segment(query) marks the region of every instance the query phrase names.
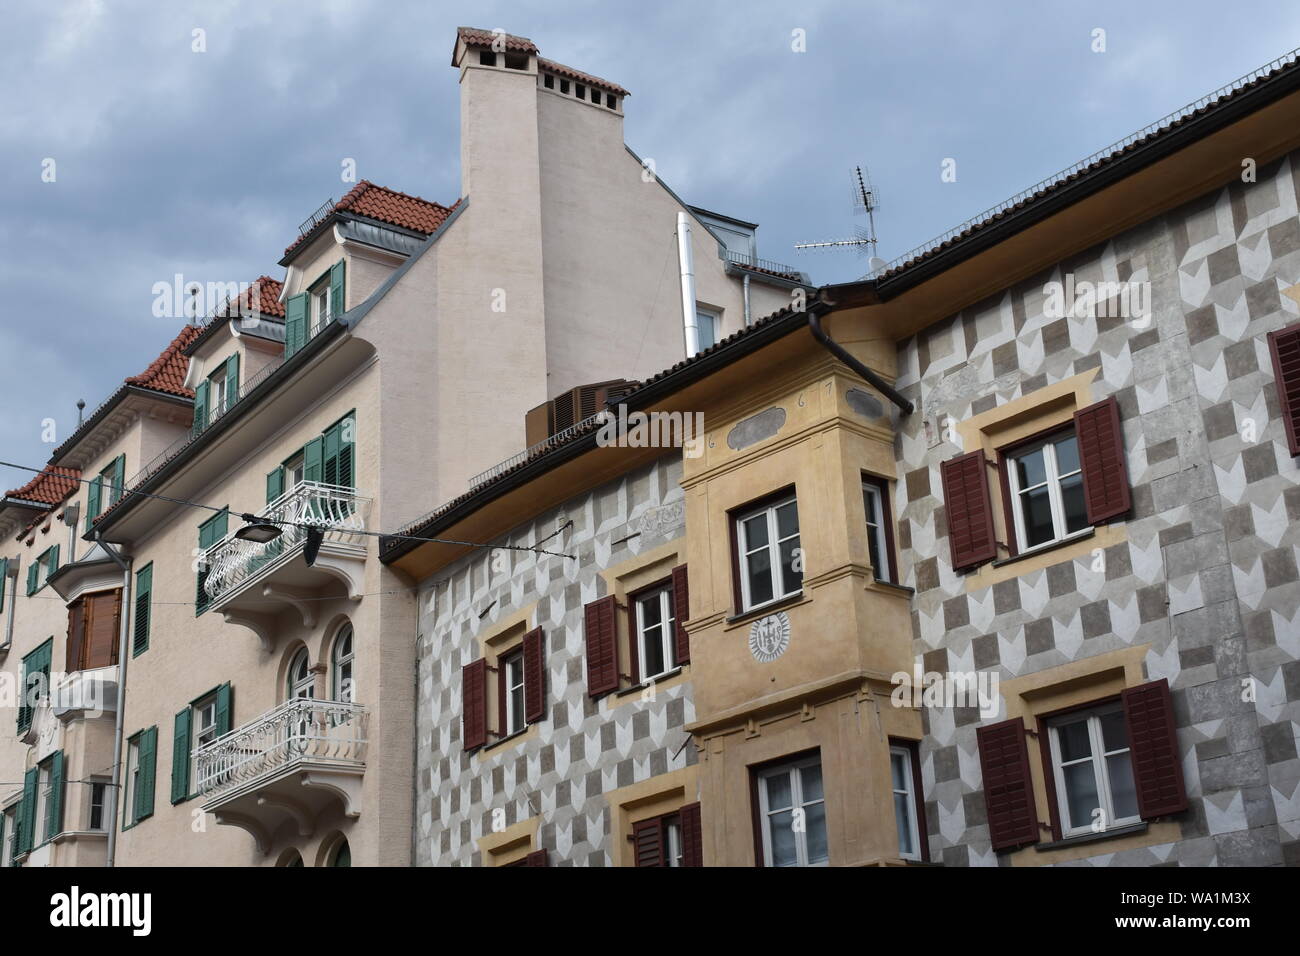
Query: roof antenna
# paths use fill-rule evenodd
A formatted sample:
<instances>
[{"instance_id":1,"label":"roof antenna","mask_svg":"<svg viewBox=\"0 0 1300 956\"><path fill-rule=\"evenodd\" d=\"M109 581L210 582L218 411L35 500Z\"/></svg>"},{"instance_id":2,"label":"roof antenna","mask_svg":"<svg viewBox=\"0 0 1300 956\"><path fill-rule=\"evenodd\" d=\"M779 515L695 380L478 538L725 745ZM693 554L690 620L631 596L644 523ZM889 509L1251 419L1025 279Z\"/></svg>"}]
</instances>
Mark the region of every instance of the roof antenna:
<instances>
[{"instance_id":1,"label":"roof antenna","mask_svg":"<svg viewBox=\"0 0 1300 956\"><path fill-rule=\"evenodd\" d=\"M83 399L79 399L76 404L78 411L78 428L83 424L83 415L86 403Z\"/></svg>"},{"instance_id":2,"label":"roof antenna","mask_svg":"<svg viewBox=\"0 0 1300 956\"><path fill-rule=\"evenodd\" d=\"M874 222L874 211L877 207L877 196L868 174L862 166L854 166L852 174L852 197L854 212L859 215L865 213L868 217L868 228L855 230L855 238L817 242L797 243L794 248L799 251L834 249L846 247L869 250L869 266L868 277L881 271L887 263L876 255L877 240Z\"/></svg>"}]
</instances>

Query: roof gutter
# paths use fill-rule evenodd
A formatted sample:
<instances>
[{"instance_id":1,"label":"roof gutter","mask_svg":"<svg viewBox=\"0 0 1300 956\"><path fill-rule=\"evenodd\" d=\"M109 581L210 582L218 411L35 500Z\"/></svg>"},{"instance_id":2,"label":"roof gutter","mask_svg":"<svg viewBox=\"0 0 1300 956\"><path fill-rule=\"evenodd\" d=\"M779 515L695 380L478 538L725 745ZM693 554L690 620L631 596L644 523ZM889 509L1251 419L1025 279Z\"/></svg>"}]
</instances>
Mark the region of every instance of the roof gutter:
<instances>
[{"instance_id":1,"label":"roof gutter","mask_svg":"<svg viewBox=\"0 0 1300 956\"><path fill-rule=\"evenodd\" d=\"M812 303L807 310L807 324L815 340L832 354L847 365L870 385L890 399L906 416L914 412L914 404L906 398L869 368L831 338L821 324L821 316L834 311L834 303L819 300Z\"/></svg>"}]
</instances>

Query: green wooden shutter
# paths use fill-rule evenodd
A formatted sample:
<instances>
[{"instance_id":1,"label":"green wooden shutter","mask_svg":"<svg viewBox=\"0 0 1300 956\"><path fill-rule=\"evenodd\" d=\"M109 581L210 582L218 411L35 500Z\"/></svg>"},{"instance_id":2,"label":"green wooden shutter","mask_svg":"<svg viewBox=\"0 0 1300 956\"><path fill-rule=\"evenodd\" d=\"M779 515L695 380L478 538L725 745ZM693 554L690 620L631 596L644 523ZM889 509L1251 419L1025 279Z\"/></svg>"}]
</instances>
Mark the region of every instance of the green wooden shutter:
<instances>
[{"instance_id":1,"label":"green wooden shutter","mask_svg":"<svg viewBox=\"0 0 1300 956\"><path fill-rule=\"evenodd\" d=\"M339 485L339 461L340 427L337 423L325 431L323 435L323 464L322 481L329 485Z\"/></svg>"},{"instance_id":2,"label":"green wooden shutter","mask_svg":"<svg viewBox=\"0 0 1300 956\"><path fill-rule=\"evenodd\" d=\"M37 583L39 571L39 558L33 560L32 564L29 566L27 574L26 594L29 596L35 593L37 589Z\"/></svg>"},{"instance_id":3,"label":"green wooden shutter","mask_svg":"<svg viewBox=\"0 0 1300 956\"><path fill-rule=\"evenodd\" d=\"M114 504L121 499L124 489L125 474L124 476L125 459L125 455L120 455L113 461L112 484L112 489L109 496L109 505Z\"/></svg>"},{"instance_id":4,"label":"green wooden shutter","mask_svg":"<svg viewBox=\"0 0 1300 956\"><path fill-rule=\"evenodd\" d=\"M330 268L331 312L330 319L335 319L343 315L345 302L345 263L341 260Z\"/></svg>"},{"instance_id":5,"label":"green wooden shutter","mask_svg":"<svg viewBox=\"0 0 1300 956\"><path fill-rule=\"evenodd\" d=\"M225 404L227 410L239 400L239 379L240 359L239 354L235 353L226 360L226 399Z\"/></svg>"},{"instance_id":6,"label":"green wooden shutter","mask_svg":"<svg viewBox=\"0 0 1300 956\"><path fill-rule=\"evenodd\" d=\"M308 442L304 448L304 481L322 482L323 460L323 437L317 437Z\"/></svg>"},{"instance_id":7,"label":"green wooden shutter","mask_svg":"<svg viewBox=\"0 0 1300 956\"><path fill-rule=\"evenodd\" d=\"M205 380L195 388L194 405L194 411L192 431L196 433L207 427L208 415L209 383Z\"/></svg>"},{"instance_id":8,"label":"green wooden shutter","mask_svg":"<svg viewBox=\"0 0 1300 956\"><path fill-rule=\"evenodd\" d=\"M171 780L171 803L176 804L188 799L190 795L190 770L191 708L187 706L175 715L174 722L173 750Z\"/></svg>"},{"instance_id":9,"label":"green wooden shutter","mask_svg":"<svg viewBox=\"0 0 1300 956\"><path fill-rule=\"evenodd\" d=\"M266 502L268 505L274 501L283 494L284 490L285 474L285 470L283 466L279 466L267 474L266 479Z\"/></svg>"},{"instance_id":10,"label":"green wooden shutter","mask_svg":"<svg viewBox=\"0 0 1300 956\"><path fill-rule=\"evenodd\" d=\"M285 358L290 357L305 345L307 320L309 308L309 297L307 293L300 293L288 298L286 302L285 341Z\"/></svg>"},{"instance_id":11,"label":"green wooden shutter","mask_svg":"<svg viewBox=\"0 0 1300 956\"><path fill-rule=\"evenodd\" d=\"M216 731L218 738L230 732L232 719L233 693L232 685L228 682L219 687L217 691L216 710Z\"/></svg>"},{"instance_id":12,"label":"green wooden shutter","mask_svg":"<svg viewBox=\"0 0 1300 956\"><path fill-rule=\"evenodd\" d=\"M138 656L149 648L151 616L152 562L137 572L132 644L133 656Z\"/></svg>"},{"instance_id":13,"label":"green wooden shutter","mask_svg":"<svg viewBox=\"0 0 1300 956\"><path fill-rule=\"evenodd\" d=\"M34 847L36 798L39 769L34 767L26 771L24 778L22 800L18 816L21 828L19 844L16 848L17 852L28 852Z\"/></svg>"},{"instance_id":14,"label":"green wooden shutter","mask_svg":"<svg viewBox=\"0 0 1300 956\"><path fill-rule=\"evenodd\" d=\"M88 491L86 522L86 530L90 529L94 520L100 513L102 477L97 475L89 484Z\"/></svg>"},{"instance_id":15,"label":"green wooden shutter","mask_svg":"<svg viewBox=\"0 0 1300 956\"><path fill-rule=\"evenodd\" d=\"M140 772L136 803L138 810L136 822L153 814L154 804L157 730L156 726L146 730L141 734L139 748Z\"/></svg>"},{"instance_id":16,"label":"green wooden shutter","mask_svg":"<svg viewBox=\"0 0 1300 956\"><path fill-rule=\"evenodd\" d=\"M59 566L59 562L60 546L56 544L50 549L51 559L49 565L49 569L47 573L47 579L55 573Z\"/></svg>"},{"instance_id":17,"label":"green wooden shutter","mask_svg":"<svg viewBox=\"0 0 1300 956\"><path fill-rule=\"evenodd\" d=\"M66 771L64 755L61 750L55 752L50 759L50 779L51 789L49 806L47 812L47 824L44 839L49 840L63 831L63 814Z\"/></svg>"},{"instance_id":18,"label":"green wooden shutter","mask_svg":"<svg viewBox=\"0 0 1300 956\"><path fill-rule=\"evenodd\" d=\"M340 445L339 449L338 484L350 488L355 488L355 417L350 415L342 421L340 428Z\"/></svg>"}]
</instances>

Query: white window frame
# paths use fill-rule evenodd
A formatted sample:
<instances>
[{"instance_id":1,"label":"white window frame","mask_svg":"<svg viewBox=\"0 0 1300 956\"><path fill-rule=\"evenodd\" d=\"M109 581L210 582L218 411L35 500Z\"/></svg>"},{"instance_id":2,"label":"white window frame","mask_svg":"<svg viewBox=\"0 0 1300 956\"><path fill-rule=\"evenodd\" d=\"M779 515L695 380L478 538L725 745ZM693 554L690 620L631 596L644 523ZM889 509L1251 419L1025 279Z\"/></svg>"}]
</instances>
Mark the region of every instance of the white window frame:
<instances>
[{"instance_id":1,"label":"white window frame","mask_svg":"<svg viewBox=\"0 0 1300 956\"><path fill-rule=\"evenodd\" d=\"M1052 768L1056 789L1059 818L1063 837L1094 833L1092 817L1080 824L1075 824L1070 815L1069 802L1059 741L1059 731L1062 726L1087 721L1091 754L1087 757L1069 761L1069 765L1092 762L1094 780L1104 817L1105 830L1137 824L1141 821L1140 813L1119 819L1115 813L1107 758L1124 754L1131 756L1131 741L1127 740L1126 726L1126 747L1106 751L1101 726L1101 717L1114 713L1122 713L1122 703L1114 702L1090 710L1075 712L1050 720L1048 724Z\"/></svg>"},{"instance_id":2,"label":"white window frame","mask_svg":"<svg viewBox=\"0 0 1300 956\"><path fill-rule=\"evenodd\" d=\"M638 656L638 672L643 682L665 675L676 669L675 651L675 625L673 591L670 584L641 595L636 598L636 619L637 625L635 638L636 644L635 652ZM644 610L644 605L652 601L658 601L660 609L659 638L663 660L663 669L651 673L648 667L645 651L647 637Z\"/></svg>"},{"instance_id":3,"label":"white window frame","mask_svg":"<svg viewBox=\"0 0 1300 956\"><path fill-rule=\"evenodd\" d=\"M875 543L881 566L873 569L875 580L894 583L890 564L889 539L884 522L889 518L885 512L884 492L879 485L864 478L862 484L868 538Z\"/></svg>"},{"instance_id":4,"label":"white window frame","mask_svg":"<svg viewBox=\"0 0 1300 956\"><path fill-rule=\"evenodd\" d=\"M140 762L140 740L138 736L128 742L123 788L123 808L125 825L131 825L137 822L136 809L136 798L139 784Z\"/></svg>"},{"instance_id":5,"label":"white window frame","mask_svg":"<svg viewBox=\"0 0 1300 956\"><path fill-rule=\"evenodd\" d=\"M684 854L682 838L680 816L665 822L665 845L664 849L666 866L671 867L682 867L684 860Z\"/></svg>"},{"instance_id":6,"label":"white window frame","mask_svg":"<svg viewBox=\"0 0 1300 956\"><path fill-rule=\"evenodd\" d=\"M502 730L502 737L523 731L528 726L525 714L526 710L524 668L524 656L521 647L503 656L500 665L503 669L504 677L502 684L505 696L506 727ZM515 703L515 690L519 691L520 699L517 707ZM517 671L517 682L513 677Z\"/></svg>"},{"instance_id":7,"label":"white window frame","mask_svg":"<svg viewBox=\"0 0 1300 956\"><path fill-rule=\"evenodd\" d=\"M213 693L191 704L190 739L190 757L191 763L189 780L198 781L197 751L203 746L217 738L217 693ZM210 715L210 723L203 723L204 715Z\"/></svg>"},{"instance_id":8,"label":"white window frame","mask_svg":"<svg viewBox=\"0 0 1300 956\"><path fill-rule=\"evenodd\" d=\"M49 838L49 815L52 808L53 784L52 767L48 760L38 764L38 773L36 785L36 804L33 816L34 823L37 832L32 835L31 845L35 847L47 842Z\"/></svg>"},{"instance_id":9,"label":"white window frame","mask_svg":"<svg viewBox=\"0 0 1300 956\"><path fill-rule=\"evenodd\" d=\"M798 523L797 496L792 494L778 501L740 513L735 518L737 535L738 561L742 602L741 613L746 613L780 601L802 592L803 575L800 571L798 585L788 589L780 557L780 544L792 539L796 541L795 550L801 552L801 527ZM752 549L748 546L746 522L762 514L766 514L768 537L767 548L774 595L768 600L757 604L752 601L750 593L749 559L752 554L758 554L764 546L759 546ZM796 532L778 540L777 521L777 510L791 504L795 504L796 522Z\"/></svg>"},{"instance_id":10,"label":"white window frame","mask_svg":"<svg viewBox=\"0 0 1300 956\"><path fill-rule=\"evenodd\" d=\"M101 485L101 497L98 514L102 514L112 507L120 500L123 489L118 487L114 482L115 474L115 464L111 463L98 474Z\"/></svg>"},{"instance_id":11,"label":"white window frame","mask_svg":"<svg viewBox=\"0 0 1300 956\"><path fill-rule=\"evenodd\" d=\"M320 283L319 288L310 292L314 324L313 328L318 329L322 328L332 320L332 293L330 281L328 275Z\"/></svg>"},{"instance_id":12,"label":"white window frame","mask_svg":"<svg viewBox=\"0 0 1300 956\"><path fill-rule=\"evenodd\" d=\"M37 573L37 591L45 586L48 581L48 577L52 573L53 545L37 556L36 561L39 569Z\"/></svg>"},{"instance_id":13,"label":"white window frame","mask_svg":"<svg viewBox=\"0 0 1300 956\"><path fill-rule=\"evenodd\" d=\"M355 684L353 679L355 655L355 632L352 624L348 623L340 627L336 635L332 649L333 664L332 673L332 694L335 701L352 703L355 699ZM341 651L344 640L348 641L346 653ZM346 678L340 678L345 668L347 673Z\"/></svg>"},{"instance_id":14,"label":"white window frame","mask_svg":"<svg viewBox=\"0 0 1300 956\"><path fill-rule=\"evenodd\" d=\"M720 339L722 320L722 315L720 311L703 306L697 305L696 310L697 332L697 340L700 352L716 344ZM710 340L706 344L703 332L703 321L708 321L710 328Z\"/></svg>"},{"instance_id":15,"label":"white window frame","mask_svg":"<svg viewBox=\"0 0 1300 956\"><path fill-rule=\"evenodd\" d=\"M891 769L891 786L896 806L900 796L905 798L907 811L906 817L910 831L907 835L914 850L909 852L903 851L904 834L899 834L900 858L919 862L922 858L917 795L911 748L899 745L890 745ZM899 790L893 783L894 760L901 759L903 763L903 772L904 790Z\"/></svg>"},{"instance_id":16,"label":"white window frame","mask_svg":"<svg viewBox=\"0 0 1300 956\"><path fill-rule=\"evenodd\" d=\"M310 662L310 656L306 648L300 648L291 659L287 679L287 697L313 699L315 690L315 676L312 672ZM306 664L304 677L295 676L300 661Z\"/></svg>"},{"instance_id":17,"label":"white window frame","mask_svg":"<svg viewBox=\"0 0 1300 956\"><path fill-rule=\"evenodd\" d=\"M108 788L110 781L103 779L92 779L89 784L89 794L87 802L87 830L93 832L108 830L108 821L107 817L108 807ZM100 819L98 827L95 825L94 818L97 805Z\"/></svg>"},{"instance_id":18,"label":"white window frame","mask_svg":"<svg viewBox=\"0 0 1300 956\"><path fill-rule=\"evenodd\" d=\"M1063 475L1059 473L1055 445L1067 437L1073 437L1077 443L1077 433L1072 429L1064 429L1032 444L1015 449L1005 454L1007 479L1010 493L1011 507L1019 554L1025 554L1087 533L1090 529L1087 525L1073 532L1067 530L1061 485L1064 480L1082 473L1082 456L1079 469ZM1046 485L1053 528L1053 538L1030 546L1027 542L1023 500L1024 493ZM1020 488L1016 460L1042 450L1045 476L1043 482L1024 488Z\"/></svg>"},{"instance_id":19,"label":"white window frame","mask_svg":"<svg viewBox=\"0 0 1300 956\"><path fill-rule=\"evenodd\" d=\"M3 831L3 846L0 846L0 867L9 867L13 864L16 834L17 808L16 806L3 811L4 824Z\"/></svg>"},{"instance_id":20,"label":"white window frame","mask_svg":"<svg viewBox=\"0 0 1300 956\"><path fill-rule=\"evenodd\" d=\"M760 771L757 776L757 785L764 866L773 867L772 848L771 809L768 804L767 779L785 774L789 776L792 806L779 808L774 812L782 812L788 809L801 808L805 810L805 822L807 808L819 804L825 805L825 779L823 774L823 797L805 802L802 793L802 776L800 771L811 766L821 767L820 755L814 755ZM794 833L796 852L796 867L829 866L829 839L827 839L827 859L813 863L808 863L807 832L806 828L802 831ZM823 814L824 825L829 825Z\"/></svg>"},{"instance_id":21,"label":"white window frame","mask_svg":"<svg viewBox=\"0 0 1300 956\"><path fill-rule=\"evenodd\" d=\"M285 462L283 466L285 473L285 485L284 492L288 492L302 483L305 479L305 456L300 452Z\"/></svg>"},{"instance_id":22,"label":"white window frame","mask_svg":"<svg viewBox=\"0 0 1300 956\"><path fill-rule=\"evenodd\" d=\"M209 420L217 417L226 411L227 373L224 361L217 371L208 377L209 391L208 396Z\"/></svg>"}]
</instances>

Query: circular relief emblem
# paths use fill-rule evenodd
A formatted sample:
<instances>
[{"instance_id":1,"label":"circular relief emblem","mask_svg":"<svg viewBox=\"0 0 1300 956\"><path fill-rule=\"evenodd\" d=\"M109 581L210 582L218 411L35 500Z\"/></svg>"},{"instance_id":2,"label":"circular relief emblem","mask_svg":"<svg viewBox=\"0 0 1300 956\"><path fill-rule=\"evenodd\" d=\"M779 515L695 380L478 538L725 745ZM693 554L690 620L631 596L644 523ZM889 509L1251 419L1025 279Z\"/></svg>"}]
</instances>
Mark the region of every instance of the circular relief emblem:
<instances>
[{"instance_id":1,"label":"circular relief emblem","mask_svg":"<svg viewBox=\"0 0 1300 956\"><path fill-rule=\"evenodd\" d=\"M788 649L790 638L790 625L788 616L784 611L755 620L751 626L749 640L749 646L752 656L758 661L764 663L770 662L780 657Z\"/></svg>"}]
</instances>

